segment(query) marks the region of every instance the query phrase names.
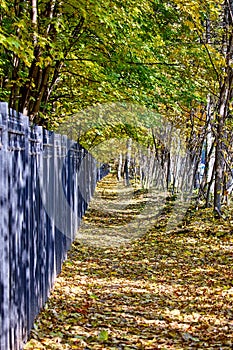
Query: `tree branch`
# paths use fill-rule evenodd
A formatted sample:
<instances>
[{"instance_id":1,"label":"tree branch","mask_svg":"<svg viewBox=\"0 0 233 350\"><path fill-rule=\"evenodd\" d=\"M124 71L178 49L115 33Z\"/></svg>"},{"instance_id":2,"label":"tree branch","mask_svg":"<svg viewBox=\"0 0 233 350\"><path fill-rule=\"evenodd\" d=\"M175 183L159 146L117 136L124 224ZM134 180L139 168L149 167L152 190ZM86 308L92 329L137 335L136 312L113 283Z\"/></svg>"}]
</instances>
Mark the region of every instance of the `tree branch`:
<instances>
[{"instance_id":1,"label":"tree branch","mask_svg":"<svg viewBox=\"0 0 233 350\"><path fill-rule=\"evenodd\" d=\"M233 14L230 1L228 0L227 1L229 12L231 19L231 24L233 24Z\"/></svg>"},{"instance_id":2,"label":"tree branch","mask_svg":"<svg viewBox=\"0 0 233 350\"><path fill-rule=\"evenodd\" d=\"M209 59L214 70L218 81L219 83L220 85L221 83L221 82L219 74L216 68L211 56L208 48L206 44L202 39L200 35L199 34L200 41L204 46L208 55Z\"/></svg>"}]
</instances>

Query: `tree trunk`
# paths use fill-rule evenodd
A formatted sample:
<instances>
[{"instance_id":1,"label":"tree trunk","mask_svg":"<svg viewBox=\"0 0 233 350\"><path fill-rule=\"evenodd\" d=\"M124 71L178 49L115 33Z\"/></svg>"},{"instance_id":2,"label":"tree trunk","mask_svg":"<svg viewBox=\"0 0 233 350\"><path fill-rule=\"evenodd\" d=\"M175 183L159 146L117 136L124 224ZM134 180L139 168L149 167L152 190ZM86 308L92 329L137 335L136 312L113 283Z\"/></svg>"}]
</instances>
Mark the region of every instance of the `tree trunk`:
<instances>
[{"instance_id":1,"label":"tree trunk","mask_svg":"<svg viewBox=\"0 0 233 350\"><path fill-rule=\"evenodd\" d=\"M129 186L130 185L130 181L129 174L130 168L131 152L132 143L132 139L131 138L127 140L127 150L125 162L124 168L125 178L125 182L126 186Z\"/></svg>"},{"instance_id":2,"label":"tree trunk","mask_svg":"<svg viewBox=\"0 0 233 350\"><path fill-rule=\"evenodd\" d=\"M222 150L222 146L223 126L223 118L220 114L217 121L218 125L217 132L217 137L215 151L215 162L214 166L215 174L214 195L214 208L216 212L221 213L221 198L223 179L223 172L222 168L223 164Z\"/></svg>"},{"instance_id":3,"label":"tree trunk","mask_svg":"<svg viewBox=\"0 0 233 350\"><path fill-rule=\"evenodd\" d=\"M117 177L118 181L122 180L121 179L122 164L123 156L122 158L122 154L120 151L118 164Z\"/></svg>"},{"instance_id":4,"label":"tree trunk","mask_svg":"<svg viewBox=\"0 0 233 350\"><path fill-rule=\"evenodd\" d=\"M223 180L223 168L224 164L223 153L223 148L224 128L225 122L228 115L230 96L231 98L233 74L232 69L229 65L226 69L226 73L220 94L219 109L218 108L217 123L216 139L215 156L215 163L214 167L215 171L214 199L214 207L215 211L219 214L221 213L221 203ZM231 37L230 44L233 45L233 37Z\"/></svg>"}]
</instances>

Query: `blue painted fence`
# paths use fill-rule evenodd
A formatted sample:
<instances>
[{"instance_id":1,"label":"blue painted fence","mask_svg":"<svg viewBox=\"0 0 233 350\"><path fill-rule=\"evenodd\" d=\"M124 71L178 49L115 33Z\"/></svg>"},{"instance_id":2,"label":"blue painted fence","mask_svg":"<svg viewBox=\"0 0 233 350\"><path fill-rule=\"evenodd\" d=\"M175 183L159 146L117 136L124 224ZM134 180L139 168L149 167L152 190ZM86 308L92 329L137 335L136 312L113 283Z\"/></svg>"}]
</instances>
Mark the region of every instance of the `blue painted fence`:
<instances>
[{"instance_id":1,"label":"blue painted fence","mask_svg":"<svg viewBox=\"0 0 233 350\"><path fill-rule=\"evenodd\" d=\"M68 249L74 239L82 217L94 192L97 181L107 173L107 169L99 167L96 161L83 147L64 136L53 133L43 129L39 126L31 126L27 117L17 114L13 111L9 112L7 103L0 103L0 350L17 350L22 349L32 327L36 316L47 299L56 276L60 271Z\"/></svg>"}]
</instances>

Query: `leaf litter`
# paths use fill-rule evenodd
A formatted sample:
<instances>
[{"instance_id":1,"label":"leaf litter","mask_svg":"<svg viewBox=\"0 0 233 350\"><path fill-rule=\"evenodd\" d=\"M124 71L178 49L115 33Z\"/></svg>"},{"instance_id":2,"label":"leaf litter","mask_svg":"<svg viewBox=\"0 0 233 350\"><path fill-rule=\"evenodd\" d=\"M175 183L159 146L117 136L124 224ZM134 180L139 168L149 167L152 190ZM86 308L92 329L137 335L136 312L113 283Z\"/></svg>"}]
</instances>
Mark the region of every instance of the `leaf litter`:
<instances>
[{"instance_id":1,"label":"leaf litter","mask_svg":"<svg viewBox=\"0 0 233 350\"><path fill-rule=\"evenodd\" d=\"M195 349L233 349L233 275L232 270L233 254L232 249L233 243L232 228L229 223L215 219L209 209L198 212L190 209L181 225L167 232L166 225L170 210L166 208L155 217L153 223L145 234L128 237L126 227L124 236L122 227L126 226L144 209L148 194L134 190L123 204L125 198L117 193L119 186L111 174L98 185L97 192L84 218L77 237L70 251L47 302L37 318L29 340L23 349L85 350L92 349L126 350L141 349L149 350L162 349L166 350ZM135 221L135 228L139 224ZM119 203L117 207L117 196Z\"/></svg>"}]
</instances>

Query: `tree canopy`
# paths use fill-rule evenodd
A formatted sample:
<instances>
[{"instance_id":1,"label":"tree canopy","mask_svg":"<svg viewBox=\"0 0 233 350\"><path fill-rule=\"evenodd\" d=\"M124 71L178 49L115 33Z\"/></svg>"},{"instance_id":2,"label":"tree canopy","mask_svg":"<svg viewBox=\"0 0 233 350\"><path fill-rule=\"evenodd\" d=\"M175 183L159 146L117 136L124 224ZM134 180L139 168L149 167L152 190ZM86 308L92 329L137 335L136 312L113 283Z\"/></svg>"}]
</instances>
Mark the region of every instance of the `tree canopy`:
<instances>
[{"instance_id":1,"label":"tree canopy","mask_svg":"<svg viewBox=\"0 0 233 350\"><path fill-rule=\"evenodd\" d=\"M222 64L220 53L213 45L207 51L207 35L204 23L208 20L216 20L219 15L219 6L216 2L202 1L195 2L171 1L90 1L41 1L37 0L21 1L15 0L15 2L2 1L1 12L1 98L10 100L10 105L21 112L25 111L38 122L46 124L45 117L56 115L71 114L88 106L110 101L134 101L158 109L167 106L177 109L179 104L191 106L196 101L204 101L208 91L216 92L216 70L219 74Z\"/></svg>"},{"instance_id":2,"label":"tree canopy","mask_svg":"<svg viewBox=\"0 0 233 350\"><path fill-rule=\"evenodd\" d=\"M207 146L215 153L214 175L206 186L210 187L215 180L215 206L220 208L219 195L223 189L223 164L227 164L228 174L231 167L231 157L229 151L231 125L232 73L232 46L233 6L231 1L184 0L134 0L115 1L111 0L60 1L36 0L15 1L1 0L0 17L1 28L0 33L1 50L0 61L0 99L9 102L10 107L29 116L32 122L54 129L68 118L79 115L88 108L108 103L122 103L135 104L155 111L175 125L185 130L188 144L200 155L208 133L212 133L212 145ZM105 127L97 124L91 119L89 134L94 133L94 140L99 132L103 138L110 136ZM128 127L121 128L115 125L110 134L122 133L132 137L132 128ZM134 130L139 138L142 131L140 126ZM151 122L147 116L147 124ZM223 156L224 151L228 156Z\"/></svg>"}]
</instances>

